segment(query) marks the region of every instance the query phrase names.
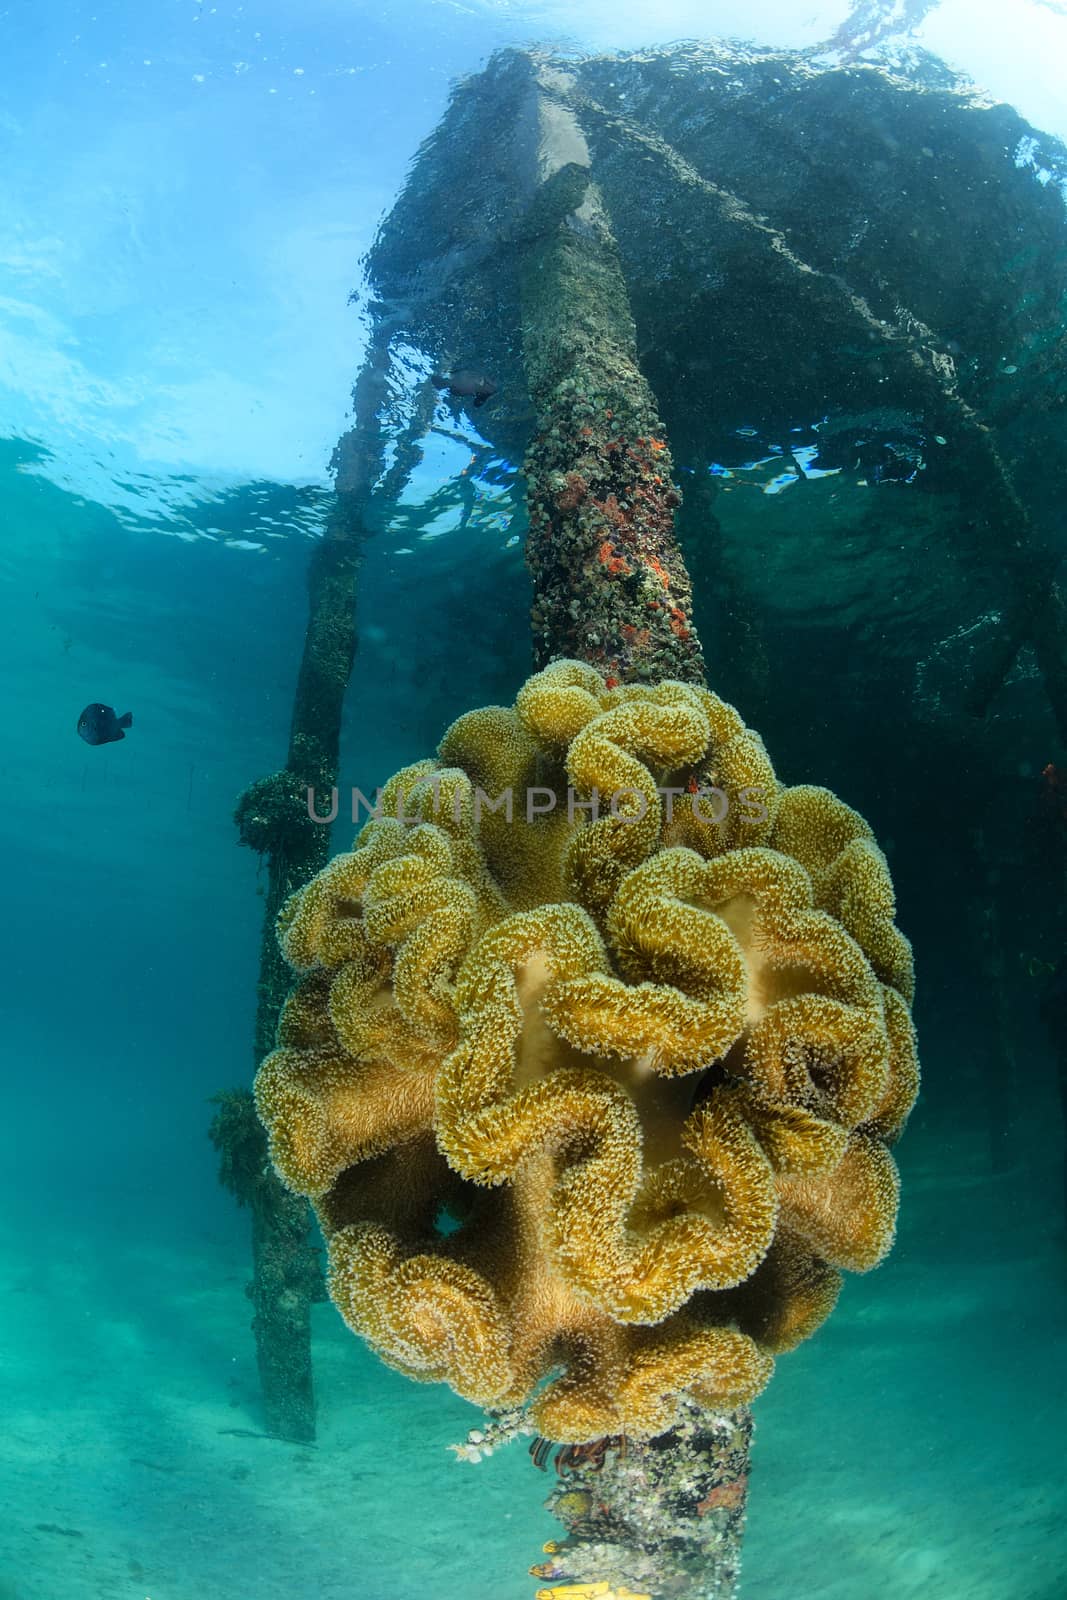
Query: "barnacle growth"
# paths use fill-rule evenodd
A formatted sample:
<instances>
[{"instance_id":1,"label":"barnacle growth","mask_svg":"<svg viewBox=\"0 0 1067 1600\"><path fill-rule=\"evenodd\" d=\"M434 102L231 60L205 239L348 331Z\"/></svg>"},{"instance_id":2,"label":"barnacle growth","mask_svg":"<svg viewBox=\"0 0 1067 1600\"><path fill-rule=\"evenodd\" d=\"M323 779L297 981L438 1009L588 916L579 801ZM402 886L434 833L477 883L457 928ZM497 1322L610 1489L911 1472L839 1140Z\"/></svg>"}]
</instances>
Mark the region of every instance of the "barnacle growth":
<instances>
[{"instance_id":1,"label":"barnacle growth","mask_svg":"<svg viewBox=\"0 0 1067 1600\"><path fill-rule=\"evenodd\" d=\"M779 785L759 737L709 691L677 682L611 688L592 666L561 660L528 680L514 706L465 715L444 735L438 759L399 772L356 842L287 903L278 922L283 950L299 976L255 1092L281 1178L314 1203L329 1247L329 1291L346 1320L393 1366L492 1408L526 1404L538 1433L565 1443L662 1433L688 1400L722 1411L750 1398L768 1381L774 1355L805 1339L832 1310L842 1271L873 1268L891 1247L898 1181L890 1150L916 1095L910 948L896 928L888 868L864 820L825 790Z\"/></svg>"}]
</instances>

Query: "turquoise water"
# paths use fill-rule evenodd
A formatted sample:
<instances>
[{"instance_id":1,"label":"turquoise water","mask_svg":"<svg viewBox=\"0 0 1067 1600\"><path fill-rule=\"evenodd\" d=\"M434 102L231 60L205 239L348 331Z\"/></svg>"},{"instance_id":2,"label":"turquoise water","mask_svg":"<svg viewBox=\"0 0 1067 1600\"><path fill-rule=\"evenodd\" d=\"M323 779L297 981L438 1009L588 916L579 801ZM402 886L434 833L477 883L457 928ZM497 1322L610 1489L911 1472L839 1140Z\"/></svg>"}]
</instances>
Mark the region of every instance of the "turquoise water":
<instances>
[{"instance_id":1,"label":"turquoise water","mask_svg":"<svg viewBox=\"0 0 1067 1600\"><path fill-rule=\"evenodd\" d=\"M359 263L458 74L477 70L498 44L571 35L582 48L635 47L708 28L792 47L825 37L848 10L714 7L708 18L591 8L584 30L559 10L482 5L253 4L56 6L41 18L8 13L0 73L0 630L9 664L0 781L4 901L4 1199L0 1228L1 1600L313 1600L336 1597L522 1600L537 1587L525 1574L556 1527L539 1507L546 1489L521 1443L474 1467L448 1453L479 1417L458 1397L388 1372L323 1304L312 1313L319 1428L314 1447L264 1437L247 1299L248 1220L219 1186L208 1131L213 1093L249 1081L265 871L234 837L236 795L283 760L304 625L306 559L330 508L329 462L362 352ZM849 1281L834 1317L781 1365L760 1401L741 1594L751 1600L1058 1600L1066 1593L1064 1115L1038 995L1063 946L1064 860L1033 846L1043 767L1067 759L1032 664L1024 662L986 724L932 727L915 709L915 665L995 599L972 564L943 559L911 485L890 514L857 479L801 506L754 468L722 503L725 550L761 625L766 659L758 680L725 658L718 687L761 729L784 780L824 782L868 817L887 849L918 968L923 1093L898 1152L904 1190L898 1244L883 1269ZM360 644L346 707L341 778L370 792L472 705L509 701L530 669L520 499L512 463L479 467L474 504L459 474L478 443L471 419L429 451L399 515L368 544L359 587ZM1004 68L993 89L1054 134L1049 58L1067 63L1063 6L995 7L983 55L948 6L927 8L928 42L971 70ZM73 731L81 706L98 698L135 717L126 741L91 749Z\"/></svg>"}]
</instances>

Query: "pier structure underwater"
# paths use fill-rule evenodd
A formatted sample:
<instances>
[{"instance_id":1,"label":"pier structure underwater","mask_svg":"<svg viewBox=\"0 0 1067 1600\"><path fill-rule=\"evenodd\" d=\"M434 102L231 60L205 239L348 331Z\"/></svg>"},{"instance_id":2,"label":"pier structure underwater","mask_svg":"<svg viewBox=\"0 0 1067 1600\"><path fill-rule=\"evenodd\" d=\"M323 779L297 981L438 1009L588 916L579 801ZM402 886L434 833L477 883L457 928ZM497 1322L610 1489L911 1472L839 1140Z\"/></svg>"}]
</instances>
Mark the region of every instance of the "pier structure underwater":
<instances>
[{"instance_id":1,"label":"pier structure underwater","mask_svg":"<svg viewBox=\"0 0 1067 1600\"><path fill-rule=\"evenodd\" d=\"M795 483L866 459L871 478L921 478L937 559L914 582L956 616L913 690L917 720L985 716L1026 653L1067 743L1067 633L1053 520L1065 492L1063 171L1013 110L986 104L925 57L900 72L713 45L581 60L507 50L458 88L368 256L372 329L353 422L336 454L337 516L313 561L310 620L287 767L241 799L241 836L271 861L255 1088L278 1209L310 1202L327 1247L326 1289L345 1319L392 1366L422 1381L444 1381L487 1413L458 1451L475 1460L524 1432L537 1465L555 1465L549 1504L563 1528L530 1569L546 1597L723 1600L738 1588L754 1401L779 1357L813 1334L833 1309L844 1273L877 1266L893 1243L899 1184L892 1152L918 1093L911 963L884 854L864 819L826 788L781 783L761 738L716 690L728 633L734 678L758 685L759 621L731 564L720 492L725 444L753 416ZM493 381L454 383L482 437L526 482L533 672L511 704L469 711L444 732L436 755L396 773L352 849L328 861L303 797L336 781L339 710L352 663L358 555L417 465L444 377L470 370ZM307 1306L317 1289L307 1232L281 1229L294 1251L270 1278L284 1307L283 1358L262 1357L261 1372L294 1375L296 1437L313 1428ZM997 597L971 628L945 572L967 571L966 603ZM538 789L558 799L550 812L494 804ZM819 581L820 528L810 528L809 564ZM262 1338L272 1324L254 1288Z\"/></svg>"}]
</instances>

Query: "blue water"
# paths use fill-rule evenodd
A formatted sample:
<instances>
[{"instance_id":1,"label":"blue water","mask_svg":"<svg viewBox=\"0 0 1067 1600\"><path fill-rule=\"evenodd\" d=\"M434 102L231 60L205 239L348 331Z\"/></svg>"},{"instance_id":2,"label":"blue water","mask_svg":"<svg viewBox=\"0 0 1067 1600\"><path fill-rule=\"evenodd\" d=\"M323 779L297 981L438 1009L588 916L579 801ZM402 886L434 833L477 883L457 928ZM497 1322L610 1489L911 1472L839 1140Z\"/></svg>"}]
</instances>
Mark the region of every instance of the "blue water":
<instances>
[{"instance_id":1,"label":"blue water","mask_svg":"<svg viewBox=\"0 0 1067 1600\"><path fill-rule=\"evenodd\" d=\"M247 1299L248 1221L217 1183L209 1096L249 1079L265 871L235 843L232 804L245 785L283 761L304 624L306 558L330 507L328 465L363 349L359 262L458 75L477 70L498 45L540 39L605 50L712 32L801 47L832 32L848 5L593 6L405 3L58 3L0 14L0 629L6 666L0 769L4 1204L0 1222L0 1600L522 1599L536 1588L525 1572L555 1528L539 1507L545 1488L520 1444L475 1467L455 1464L447 1450L478 1418L456 1397L385 1371L324 1304L313 1313L320 1435L314 1448L263 1439ZM1067 1593L1067 1511L1062 1460L1066 1363L1062 1111L1027 959L1056 960L1048 931L1067 884L1011 862L992 874L989 913L1005 919L1013 1077L999 1111L986 1104L975 962L939 830L967 823L969 770L953 807L916 802L931 777L908 751L843 746L834 722L853 702L833 660L797 658L804 555L783 554L796 512L755 492L725 529L771 617L772 703L759 723L785 779L828 783L866 814L887 844L917 957L924 1093L899 1150L904 1200L898 1244L884 1269L850 1284L819 1336L784 1360L758 1411L742 1600L1061 1600ZM452 441L427 454L398 522L369 544L359 586L360 646L346 709L342 781L368 790L432 745L463 709L511 698L529 669L524 571L511 465L483 474L473 513L457 487L468 446ZM990 7L979 30L953 5L927 7L922 37L1050 132L1067 134L1057 87L1067 66L1067 9L1035 2ZM1024 680L997 730L1007 818L1022 828L1042 765L1063 755L1041 695ZM91 750L73 732L80 707L97 698L135 715L127 741ZM828 605L837 605L875 636L868 587L843 565ZM772 528L778 568L753 554L754 526ZM918 608L907 647L938 629Z\"/></svg>"}]
</instances>

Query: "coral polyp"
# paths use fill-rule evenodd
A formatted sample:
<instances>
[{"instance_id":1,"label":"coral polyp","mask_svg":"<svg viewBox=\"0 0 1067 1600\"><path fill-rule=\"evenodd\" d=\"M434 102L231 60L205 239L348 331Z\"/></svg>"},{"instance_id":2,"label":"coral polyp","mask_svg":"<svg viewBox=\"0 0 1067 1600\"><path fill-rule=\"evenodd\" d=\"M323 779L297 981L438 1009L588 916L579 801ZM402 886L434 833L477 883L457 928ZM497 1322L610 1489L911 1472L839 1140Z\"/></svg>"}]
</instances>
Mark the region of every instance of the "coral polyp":
<instances>
[{"instance_id":1,"label":"coral polyp","mask_svg":"<svg viewBox=\"0 0 1067 1600\"><path fill-rule=\"evenodd\" d=\"M399 772L356 842L289 901L278 922L283 951L299 976L255 1092L281 1178L313 1202L329 1248L329 1290L344 1319L393 1366L492 1408L524 1405L538 1435L571 1446L613 1435L651 1436L671 1426L684 1399L722 1411L752 1398L768 1380L775 1355L810 1335L834 1306L842 1270L868 1271L893 1243L899 1183L890 1149L917 1093L909 945L893 924L894 898L886 864L865 821L826 790L780 786L760 739L713 693L679 682L613 688L588 664L558 661L527 681L512 708L492 707L463 716L443 738L438 759Z\"/></svg>"}]
</instances>

